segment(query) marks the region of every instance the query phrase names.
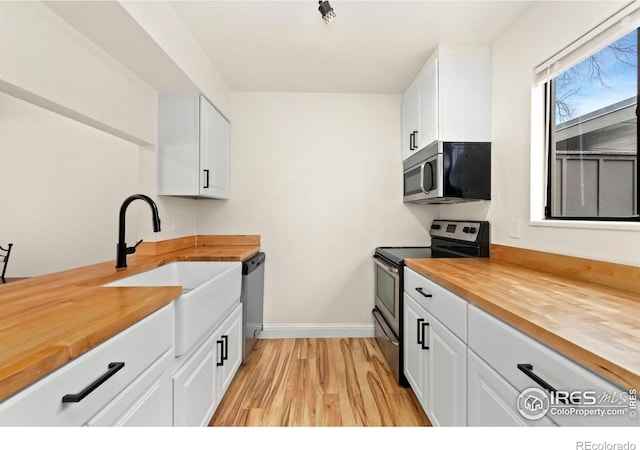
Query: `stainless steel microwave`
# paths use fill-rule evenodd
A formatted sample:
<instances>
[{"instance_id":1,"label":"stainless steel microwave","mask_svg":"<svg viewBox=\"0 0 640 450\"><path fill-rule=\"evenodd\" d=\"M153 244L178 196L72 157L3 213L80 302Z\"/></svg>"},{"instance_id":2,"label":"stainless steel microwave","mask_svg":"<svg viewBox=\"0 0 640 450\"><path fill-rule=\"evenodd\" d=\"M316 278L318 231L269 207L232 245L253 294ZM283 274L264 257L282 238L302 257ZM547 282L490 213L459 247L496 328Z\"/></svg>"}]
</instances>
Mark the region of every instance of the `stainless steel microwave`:
<instances>
[{"instance_id":1,"label":"stainless steel microwave","mask_svg":"<svg viewBox=\"0 0 640 450\"><path fill-rule=\"evenodd\" d=\"M403 202L424 203L452 203L475 200L489 200L491 196L491 143L485 142L441 142L437 141L420 151L403 162L404 173L403 178Z\"/></svg>"}]
</instances>

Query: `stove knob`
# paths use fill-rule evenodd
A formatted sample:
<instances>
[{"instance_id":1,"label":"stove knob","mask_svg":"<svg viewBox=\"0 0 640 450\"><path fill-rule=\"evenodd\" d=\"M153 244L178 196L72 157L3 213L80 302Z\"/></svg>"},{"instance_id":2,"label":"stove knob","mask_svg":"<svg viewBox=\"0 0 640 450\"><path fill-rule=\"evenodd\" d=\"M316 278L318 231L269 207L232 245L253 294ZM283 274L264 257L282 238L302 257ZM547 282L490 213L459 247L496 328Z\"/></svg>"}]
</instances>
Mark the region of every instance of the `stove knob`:
<instances>
[{"instance_id":1,"label":"stove knob","mask_svg":"<svg viewBox=\"0 0 640 450\"><path fill-rule=\"evenodd\" d=\"M468 233L470 232L470 228L465 226L464 228L463 226L463 231L464 233Z\"/></svg>"},{"instance_id":2,"label":"stove knob","mask_svg":"<svg viewBox=\"0 0 640 450\"><path fill-rule=\"evenodd\" d=\"M471 234L475 234L477 231L478 230L474 227L472 227L469 229L469 233Z\"/></svg>"},{"instance_id":3,"label":"stove knob","mask_svg":"<svg viewBox=\"0 0 640 450\"><path fill-rule=\"evenodd\" d=\"M441 227L441 225L437 224L432 224L431 227L431 229L435 230L439 230Z\"/></svg>"}]
</instances>

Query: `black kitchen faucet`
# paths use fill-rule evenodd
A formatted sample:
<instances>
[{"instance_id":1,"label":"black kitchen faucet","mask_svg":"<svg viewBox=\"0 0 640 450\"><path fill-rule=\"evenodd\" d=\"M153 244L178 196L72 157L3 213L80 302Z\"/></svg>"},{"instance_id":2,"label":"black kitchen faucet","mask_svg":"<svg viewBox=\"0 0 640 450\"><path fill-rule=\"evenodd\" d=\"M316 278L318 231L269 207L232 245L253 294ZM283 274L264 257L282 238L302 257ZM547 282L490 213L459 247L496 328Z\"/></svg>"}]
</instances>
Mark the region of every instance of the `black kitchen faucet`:
<instances>
[{"instance_id":1,"label":"black kitchen faucet","mask_svg":"<svg viewBox=\"0 0 640 450\"><path fill-rule=\"evenodd\" d=\"M125 216L128 205L138 199L143 200L148 203L152 211L153 232L157 232L161 231L160 222L157 206L151 198L143 194L134 194L125 199L120 209L119 216L119 239L117 245L117 260L116 268L123 268L127 267L126 259L126 255L135 253L137 247L142 241L142 239L136 243L133 247L127 247L125 240Z\"/></svg>"}]
</instances>

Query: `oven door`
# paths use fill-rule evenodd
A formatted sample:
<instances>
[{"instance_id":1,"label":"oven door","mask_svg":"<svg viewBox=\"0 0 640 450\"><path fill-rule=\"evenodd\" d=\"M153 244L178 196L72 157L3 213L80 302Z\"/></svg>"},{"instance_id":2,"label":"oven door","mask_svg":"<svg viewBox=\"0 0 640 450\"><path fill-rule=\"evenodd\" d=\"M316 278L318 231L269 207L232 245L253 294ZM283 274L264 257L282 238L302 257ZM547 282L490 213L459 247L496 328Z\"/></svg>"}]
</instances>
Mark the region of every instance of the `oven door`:
<instances>
[{"instance_id":1,"label":"oven door","mask_svg":"<svg viewBox=\"0 0 640 450\"><path fill-rule=\"evenodd\" d=\"M389 326L396 336L399 336L400 300L400 276L397 267L390 266L374 256L375 284L375 305L378 309Z\"/></svg>"}]
</instances>

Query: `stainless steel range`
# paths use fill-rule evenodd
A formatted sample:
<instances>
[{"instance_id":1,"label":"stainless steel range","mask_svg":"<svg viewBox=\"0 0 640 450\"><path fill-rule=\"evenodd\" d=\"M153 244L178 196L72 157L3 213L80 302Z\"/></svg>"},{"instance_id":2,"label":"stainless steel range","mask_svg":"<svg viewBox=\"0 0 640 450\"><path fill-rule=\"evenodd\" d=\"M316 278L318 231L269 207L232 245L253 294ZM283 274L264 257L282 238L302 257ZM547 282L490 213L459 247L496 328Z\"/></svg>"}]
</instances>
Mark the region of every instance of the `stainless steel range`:
<instances>
[{"instance_id":1,"label":"stainless steel range","mask_svg":"<svg viewBox=\"0 0 640 450\"><path fill-rule=\"evenodd\" d=\"M377 247L373 256L375 275L375 306L373 312L376 338L398 382L403 385L408 385L403 373L403 350L402 345L403 325L402 314L403 308L402 301L404 260L410 258L440 258L489 257L489 223L485 221L434 220L430 228L431 247Z\"/></svg>"}]
</instances>

